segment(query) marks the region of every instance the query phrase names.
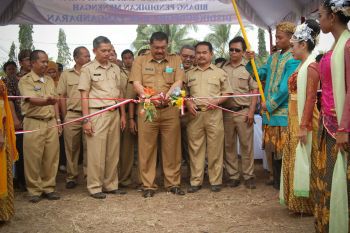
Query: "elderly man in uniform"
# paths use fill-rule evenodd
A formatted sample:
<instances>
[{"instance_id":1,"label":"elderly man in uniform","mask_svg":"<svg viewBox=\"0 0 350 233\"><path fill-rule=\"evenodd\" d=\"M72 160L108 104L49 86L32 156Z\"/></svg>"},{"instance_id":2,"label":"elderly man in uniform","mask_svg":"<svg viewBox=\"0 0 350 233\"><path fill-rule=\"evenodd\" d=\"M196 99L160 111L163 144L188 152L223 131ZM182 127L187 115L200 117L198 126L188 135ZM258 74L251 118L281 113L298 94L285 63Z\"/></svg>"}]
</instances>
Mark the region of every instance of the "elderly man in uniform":
<instances>
[{"instance_id":1,"label":"elderly man in uniform","mask_svg":"<svg viewBox=\"0 0 350 233\"><path fill-rule=\"evenodd\" d=\"M223 169L223 157L224 135L223 119L222 110L216 107L225 101L228 97L222 97L232 92L228 85L227 74L221 69L212 64L213 50L211 43L205 42L200 42L195 46L198 66L187 72L185 82L190 96L194 98L203 97L209 97L206 99L198 99L187 101L187 107L190 113L189 120L187 128L187 132L189 140L189 149L191 173L190 183L191 185L187 192L193 193L200 190L203 181L205 165L205 158L207 153L208 159L208 167L209 179L211 186L211 191L218 192L221 190Z\"/></svg>"},{"instance_id":2,"label":"elderly man in uniform","mask_svg":"<svg viewBox=\"0 0 350 233\"><path fill-rule=\"evenodd\" d=\"M254 124L254 114L257 102L257 96L252 97L248 97L230 98L222 104L224 108L237 112L237 114L233 114L229 112L224 112L225 145L224 166L230 180L229 186L236 187L240 184L240 177L238 161L237 146L237 136L238 136L240 148L242 165L242 174L245 181L245 186L250 189L255 189L256 187L254 180L254 157L253 152ZM227 62L221 67L227 72L229 84L234 94L245 94L258 93L258 87L256 81L251 77L249 72L245 68L245 63L243 60L243 56L246 49L246 45L244 39L239 36L232 39L229 43L229 47L230 61Z\"/></svg>"},{"instance_id":3,"label":"elderly man in uniform","mask_svg":"<svg viewBox=\"0 0 350 233\"><path fill-rule=\"evenodd\" d=\"M120 149L120 127L125 127L125 112L121 110L121 117L117 108L98 115L91 118L85 118L83 122L83 128L86 135L87 149L87 187L90 194L93 198L100 199L106 198L106 194L124 194L127 192L118 189L118 165ZM93 50L95 54L95 60L87 64L82 68L78 86L81 93L82 102L82 111L84 116L100 111L116 104L118 100L110 100L119 98L121 94L120 81L120 70L118 66L110 62L109 59L112 47L110 40L102 35L93 40Z\"/></svg>"},{"instance_id":4,"label":"elderly man in uniform","mask_svg":"<svg viewBox=\"0 0 350 233\"><path fill-rule=\"evenodd\" d=\"M192 68L195 60L195 48L192 46L188 45L184 45L180 50L179 54L181 58L185 72L186 73ZM186 130L188 122L188 114L184 114L186 115L181 116L181 136L182 156L183 158L186 162L189 168L189 161L188 143L188 139ZM190 174L190 169L189 169L188 170L188 177Z\"/></svg>"},{"instance_id":5,"label":"elderly man in uniform","mask_svg":"<svg viewBox=\"0 0 350 233\"><path fill-rule=\"evenodd\" d=\"M139 116L138 120L139 132L138 130L139 150L139 156L140 174L144 189L143 194L145 198L153 196L157 187L155 183L157 154L157 144L158 134L160 135L165 188L172 193L176 195L185 195L184 191L180 189L181 149L180 123L179 116L179 109L168 104L169 97L176 87L182 87L182 83L184 78L184 73L181 58L177 55L167 53L168 45L168 36L162 32L154 32L150 39L150 52L146 55L138 57L135 61L132 68L130 79L133 83L136 91L141 98L145 98L145 87L152 88L156 93L153 101L156 107L157 115L152 122L145 121L145 116Z\"/></svg>"},{"instance_id":6,"label":"elderly man in uniform","mask_svg":"<svg viewBox=\"0 0 350 233\"><path fill-rule=\"evenodd\" d=\"M73 52L73 57L75 61L74 67L63 72L61 75L58 85L57 91L60 97L64 97L60 101L60 109L65 122L67 122L82 117L82 113L80 95L80 91L78 90L81 68L90 61L90 54L87 48L83 47L77 47ZM77 184L78 170L78 164L82 143L83 145L83 155L84 173L86 173L86 143L81 122L75 122L64 126L64 138L67 161L67 167L66 188L69 189L75 188Z\"/></svg>"},{"instance_id":7,"label":"elderly man in uniform","mask_svg":"<svg viewBox=\"0 0 350 233\"><path fill-rule=\"evenodd\" d=\"M21 108L24 117L23 128L26 131L35 131L24 135L24 160L27 189L30 195L30 202L35 203L40 201L44 197L50 200L56 200L61 197L55 191L56 181L55 181L58 168L59 150L59 133L61 135L62 127L52 127L60 123L59 110L56 98L57 97L56 90L53 79L44 75L48 65L48 56L43 50L34 50L30 55L30 59L32 67L32 71L20 79L19 85L20 93L24 96L31 96L23 99Z\"/></svg>"}]
</instances>

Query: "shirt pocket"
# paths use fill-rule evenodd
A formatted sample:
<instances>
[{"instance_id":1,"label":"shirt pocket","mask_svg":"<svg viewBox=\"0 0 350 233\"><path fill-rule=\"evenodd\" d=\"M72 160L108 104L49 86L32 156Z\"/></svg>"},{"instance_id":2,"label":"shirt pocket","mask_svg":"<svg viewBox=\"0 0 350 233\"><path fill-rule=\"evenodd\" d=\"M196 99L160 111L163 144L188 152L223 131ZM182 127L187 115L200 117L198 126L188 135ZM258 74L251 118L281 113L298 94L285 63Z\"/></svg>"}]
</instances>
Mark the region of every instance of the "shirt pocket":
<instances>
[{"instance_id":1,"label":"shirt pocket","mask_svg":"<svg viewBox=\"0 0 350 233\"><path fill-rule=\"evenodd\" d=\"M91 79L92 81L92 86L96 88L97 89L102 90L106 89L104 88L105 78L103 74L100 75L92 75Z\"/></svg>"},{"instance_id":2,"label":"shirt pocket","mask_svg":"<svg viewBox=\"0 0 350 233\"><path fill-rule=\"evenodd\" d=\"M185 84L187 88L190 93L188 94L193 95L194 95L198 93L198 89L197 91L199 84L198 86L198 82L196 80L192 80L194 81L191 81Z\"/></svg>"},{"instance_id":3,"label":"shirt pocket","mask_svg":"<svg viewBox=\"0 0 350 233\"><path fill-rule=\"evenodd\" d=\"M216 77L209 77L208 80L208 90L209 94L213 95L217 95L220 94L220 80Z\"/></svg>"},{"instance_id":4,"label":"shirt pocket","mask_svg":"<svg viewBox=\"0 0 350 233\"><path fill-rule=\"evenodd\" d=\"M175 75L174 68L170 67L166 67L164 71L163 70L163 75L164 79L167 84L173 84L175 81Z\"/></svg>"},{"instance_id":5,"label":"shirt pocket","mask_svg":"<svg viewBox=\"0 0 350 233\"><path fill-rule=\"evenodd\" d=\"M250 77L249 77L242 76L238 77L238 85L239 89L243 92L248 92L250 88L249 87L249 79Z\"/></svg>"},{"instance_id":6,"label":"shirt pocket","mask_svg":"<svg viewBox=\"0 0 350 233\"><path fill-rule=\"evenodd\" d=\"M152 67L152 68L145 67L142 71L142 82L143 86L148 87L152 87L153 89L154 85L155 73L155 68Z\"/></svg>"}]
</instances>

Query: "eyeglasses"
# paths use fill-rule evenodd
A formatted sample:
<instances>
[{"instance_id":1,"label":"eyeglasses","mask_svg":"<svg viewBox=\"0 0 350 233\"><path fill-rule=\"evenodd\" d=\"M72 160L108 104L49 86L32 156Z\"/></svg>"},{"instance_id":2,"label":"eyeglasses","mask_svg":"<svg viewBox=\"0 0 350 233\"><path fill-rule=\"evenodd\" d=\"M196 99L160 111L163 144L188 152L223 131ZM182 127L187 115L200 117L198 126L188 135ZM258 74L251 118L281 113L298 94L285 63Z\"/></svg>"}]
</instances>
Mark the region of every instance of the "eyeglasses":
<instances>
[{"instance_id":1,"label":"eyeglasses","mask_svg":"<svg viewBox=\"0 0 350 233\"><path fill-rule=\"evenodd\" d=\"M240 49L234 48L230 48L229 50L230 52L234 52L239 53L243 51Z\"/></svg>"},{"instance_id":2,"label":"eyeglasses","mask_svg":"<svg viewBox=\"0 0 350 233\"><path fill-rule=\"evenodd\" d=\"M190 60L195 59L195 56L183 54L180 55L185 59L192 59Z\"/></svg>"}]
</instances>

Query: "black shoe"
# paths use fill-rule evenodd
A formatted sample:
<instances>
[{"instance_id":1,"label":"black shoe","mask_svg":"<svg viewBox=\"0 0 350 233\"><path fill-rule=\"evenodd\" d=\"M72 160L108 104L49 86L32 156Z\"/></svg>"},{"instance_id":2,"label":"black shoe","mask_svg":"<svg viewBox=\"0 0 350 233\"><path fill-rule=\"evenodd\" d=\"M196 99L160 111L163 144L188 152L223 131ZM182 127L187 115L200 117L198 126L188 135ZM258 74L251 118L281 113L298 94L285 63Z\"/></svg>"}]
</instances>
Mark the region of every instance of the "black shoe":
<instances>
[{"instance_id":1,"label":"black shoe","mask_svg":"<svg viewBox=\"0 0 350 233\"><path fill-rule=\"evenodd\" d=\"M251 178L247 180L246 179L245 184L246 188L251 189L256 189L256 186L254 178Z\"/></svg>"},{"instance_id":2,"label":"black shoe","mask_svg":"<svg viewBox=\"0 0 350 233\"><path fill-rule=\"evenodd\" d=\"M241 182L239 181L241 180L233 179L229 181L231 182L228 183L228 186L233 187L231 188L238 187L239 186Z\"/></svg>"},{"instance_id":3,"label":"black shoe","mask_svg":"<svg viewBox=\"0 0 350 233\"><path fill-rule=\"evenodd\" d=\"M273 188L277 190L280 190L280 184L275 182L273 185Z\"/></svg>"},{"instance_id":4,"label":"black shoe","mask_svg":"<svg viewBox=\"0 0 350 233\"><path fill-rule=\"evenodd\" d=\"M66 184L66 189L73 189L77 186L76 182L72 181L68 181Z\"/></svg>"},{"instance_id":5,"label":"black shoe","mask_svg":"<svg viewBox=\"0 0 350 233\"><path fill-rule=\"evenodd\" d=\"M193 193L198 192L201 188L201 186L190 186L187 191L189 193Z\"/></svg>"},{"instance_id":6,"label":"black shoe","mask_svg":"<svg viewBox=\"0 0 350 233\"><path fill-rule=\"evenodd\" d=\"M101 192L97 192L99 193L91 194L90 196L96 199L105 199L106 198L106 194Z\"/></svg>"},{"instance_id":7,"label":"black shoe","mask_svg":"<svg viewBox=\"0 0 350 233\"><path fill-rule=\"evenodd\" d=\"M220 192L221 190L221 185L212 185L211 187L211 191L214 192Z\"/></svg>"},{"instance_id":8,"label":"black shoe","mask_svg":"<svg viewBox=\"0 0 350 233\"><path fill-rule=\"evenodd\" d=\"M268 186L272 186L274 183L273 179L270 179L264 183Z\"/></svg>"},{"instance_id":9,"label":"black shoe","mask_svg":"<svg viewBox=\"0 0 350 233\"><path fill-rule=\"evenodd\" d=\"M31 196L29 200L29 202L33 203L37 203L41 201L42 199L42 197L38 195L33 195L35 196Z\"/></svg>"},{"instance_id":10,"label":"black shoe","mask_svg":"<svg viewBox=\"0 0 350 233\"><path fill-rule=\"evenodd\" d=\"M111 194L120 195L124 195L128 192L118 189L114 189L116 190L106 191L103 193Z\"/></svg>"},{"instance_id":11,"label":"black shoe","mask_svg":"<svg viewBox=\"0 0 350 233\"><path fill-rule=\"evenodd\" d=\"M143 195L141 195L145 198L153 197L155 193L155 191L154 190L146 189L147 190L143 190Z\"/></svg>"},{"instance_id":12,"label":"black shoe","mask_svg":"<svg viewBox=\"0 0 350 233\"><path fill-rule=\"evenodd\" d=\"M175 195L185 195L185 192L178 187L173 187L168 190Z\"/></svg>"},{"instance_id":13,"label":"black shoe","mask_svg":"<svg viewBox=\"0 0 350 233\"><path fill-rule=\"evenodd\" d=\"M49 192L51 193L47 193L43 194L43 197L49 200L59 200L60 198L59 194L56 192Z\"/></svg>"}]
</instances>

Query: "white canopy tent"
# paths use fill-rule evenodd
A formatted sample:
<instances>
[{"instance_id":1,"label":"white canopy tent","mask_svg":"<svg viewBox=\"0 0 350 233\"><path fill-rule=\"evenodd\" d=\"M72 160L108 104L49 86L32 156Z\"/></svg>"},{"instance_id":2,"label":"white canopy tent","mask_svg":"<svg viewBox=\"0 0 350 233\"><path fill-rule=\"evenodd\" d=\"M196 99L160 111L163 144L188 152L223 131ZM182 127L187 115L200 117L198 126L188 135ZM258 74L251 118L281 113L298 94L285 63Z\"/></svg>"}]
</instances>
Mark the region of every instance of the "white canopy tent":
<instances>
[{"instance_id":1,"label":"white canopy tent","mask_svg":"<svg viewBox=\"0 0 350 233\"><path fill-rule=\"evenodd\" d=\"M92 1L72 0L5 0L1 0L0 11L0 25L17 24L76 24L80 25L89 24L197 24L218 24L237 23L232 5L231 0L194 0L190 1L182 0L151 0L147 1L137 0L96 0ZM318 7L322 0L237 0L237 4L244 19L255 25L268 29L273 28L276 23L282 20L286 20L298 22L303 17L309 17L313 12L317 11Z\"/></svg>"}]
</instances>

